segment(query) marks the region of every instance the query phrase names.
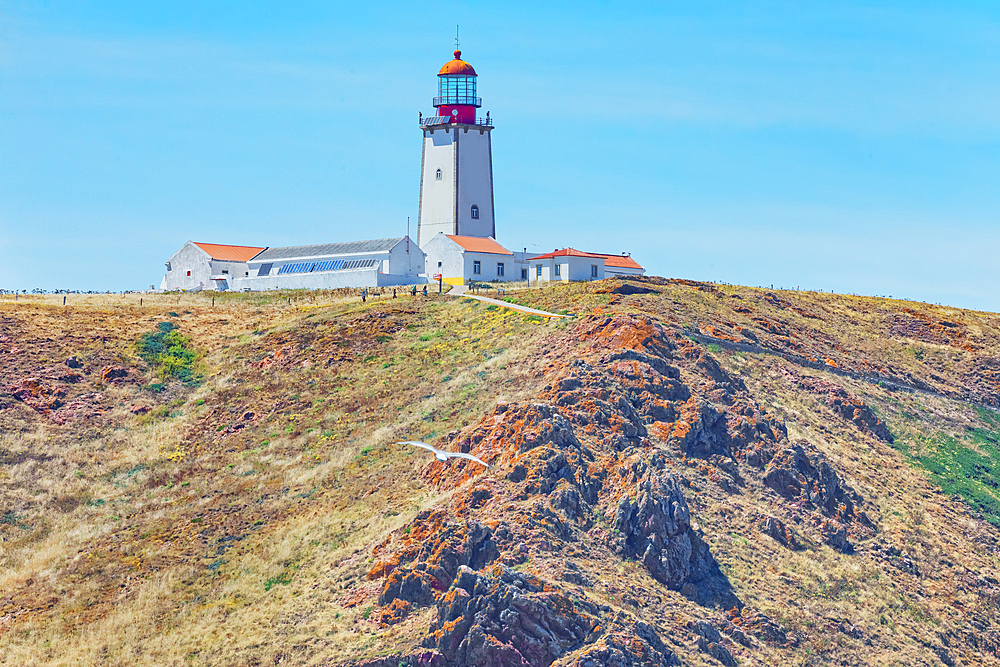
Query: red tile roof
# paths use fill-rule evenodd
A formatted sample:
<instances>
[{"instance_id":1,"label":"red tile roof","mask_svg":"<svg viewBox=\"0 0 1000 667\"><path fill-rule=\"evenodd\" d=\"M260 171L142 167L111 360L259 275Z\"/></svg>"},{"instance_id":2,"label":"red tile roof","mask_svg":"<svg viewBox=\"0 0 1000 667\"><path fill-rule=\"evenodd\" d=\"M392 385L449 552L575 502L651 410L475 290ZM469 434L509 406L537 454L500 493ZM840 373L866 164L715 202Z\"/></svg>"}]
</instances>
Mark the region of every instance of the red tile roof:
<instances>
[{"instance_id":1,"label":"red tile roof","mask_svg":"<svg viewBox=\"0 0 1000 667\"><path fill-rule=\"evenodd\" d=\"M566 248L530 258L533 259L547 259L557 257L570 256L581 257L604 258L606 267L626 268L644 270L639 264L626 255L616 255L600 253L590 253L570 248Z\"/></svg>"},{"instance_id":2,"label":"red tile roof","mask_svg":"<svg viewBox=\"0 0 1000 667\"><path fill-rule=\"evenodd\" d=\"M493 239L489 238L449 235L445 235L450 239L458 244L467 251L474 252L509 255L513 255L513 253L502 246Z\"/></svg>"},{"instance_id":3,"label":"red tile roof","mask_svg":"<svg viewBox=\"0 0 1000 667\"><path fill-rule=\"evenodd\" d=\"M229 261L244 262L248 261L265 249L264 247L253 247L202 243L194 242L194 244L204 251L209 254L212 259L222 261Z\"/></svg>"},{"instance_id":4,"label":"red tile roof","mask_svg":"<svg viewBox=\"0 0 1000 667\"><path fill-rule=\"evenodd\" d=\"M547 259L557 257L566 256L589 257L599 257L604 256L591 253L588 253L571 248L564 248L566 249L558 250L530 258L533 259Z\"/></svg>"},{"instance_id":5,"label":"red tile roof","mask_svg":"<svg viewBox=\"0 0 1000 667\"><path fill-rule=\"evenodd\" d=\"M593 253L594 255L606 258L605 259L605 267L629 268L632 269L644 270L644 268L627 255L613 255L598 253Z\"/></svg>"}]
</instances>

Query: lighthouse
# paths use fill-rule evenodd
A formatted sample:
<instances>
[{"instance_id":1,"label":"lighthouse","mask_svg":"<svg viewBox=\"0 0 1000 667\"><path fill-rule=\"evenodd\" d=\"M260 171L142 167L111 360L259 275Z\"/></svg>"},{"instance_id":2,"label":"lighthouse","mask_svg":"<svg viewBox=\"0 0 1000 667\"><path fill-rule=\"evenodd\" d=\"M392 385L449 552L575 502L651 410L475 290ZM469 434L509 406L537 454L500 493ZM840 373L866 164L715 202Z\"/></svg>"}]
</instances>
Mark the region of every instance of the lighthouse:
<instances>
[{"instance_id":1,"label":"lighthouse","mask_svg":"<svg viewBox=\"0 0 1000 667\"><path fill-rule=\"evenodd\" d=\"M477 73L471 65L461 59L461 50L455 50L453 59L445 64L438 73L438 95L432 100L437 115L420 118L420 127L423 134L420 199L417 243L421 247L440 232L449 235L476 237L495 237L491 140L492 122L487 112L486 118L477 116L482 101L477 95Z\"/></svg>"}]
</instances>

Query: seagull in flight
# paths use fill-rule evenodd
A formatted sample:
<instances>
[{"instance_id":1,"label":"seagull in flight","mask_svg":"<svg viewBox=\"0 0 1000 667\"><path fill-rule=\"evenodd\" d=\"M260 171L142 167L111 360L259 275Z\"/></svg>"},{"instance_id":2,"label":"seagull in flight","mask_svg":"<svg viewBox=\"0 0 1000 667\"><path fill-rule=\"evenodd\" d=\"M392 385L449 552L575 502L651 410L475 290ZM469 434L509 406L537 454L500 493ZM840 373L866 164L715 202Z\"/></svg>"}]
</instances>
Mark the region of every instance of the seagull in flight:
<instances>
[{"instance_id":1,"label":"seagull in flight","mask_svg":"<svg viewBox=\"0 0 1000 667\"><path fill-rule=\"evenodd\" d=\"M405 444L425 449L434 453L437 460L446 461L450 458L462 458L474 461L483 465L489 469L489 465L480 459L470 454L459 452L449 452L440 450L426 443L418 441L400 441L396 444Z\"/></svg>"}]
</instances>

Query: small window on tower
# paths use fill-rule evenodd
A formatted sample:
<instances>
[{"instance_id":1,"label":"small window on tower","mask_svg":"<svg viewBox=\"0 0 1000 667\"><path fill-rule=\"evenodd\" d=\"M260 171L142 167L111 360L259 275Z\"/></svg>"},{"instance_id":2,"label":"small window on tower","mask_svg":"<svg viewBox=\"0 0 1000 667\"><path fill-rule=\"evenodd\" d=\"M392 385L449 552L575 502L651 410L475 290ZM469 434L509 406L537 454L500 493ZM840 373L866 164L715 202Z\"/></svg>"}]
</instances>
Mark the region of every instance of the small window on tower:
<instances>
[{"instance_id":1,"label":"small window on tower","mask_svg":"<svg viewBox=\"0 0 1000 667\"><path fill-rule=\"evenodd\" d=\"M474 219L479 219L479 209L477 205L472 205L471 210L471 218Z\"/></svg>"},{"instance_id":2,"label":"small window on tower","mask_svg":"<svg viewBox=\"0 0 1000 667\"><path fill-rule=\"evenodd\" d=\"M436 174L436 180L440 181L441 179L442 181L442 171L441 169L437 169Z\"/></svg>"},{"instance_id":3,"label":"small window on tower","mask_svg":"<svg viewBox=\"0 0 1000 667\"><path fill-rule=\"evenodd\" d=\"M191 271L187 271L187 276L190 277L191 275Z\"/></svg>"}]
</instances>

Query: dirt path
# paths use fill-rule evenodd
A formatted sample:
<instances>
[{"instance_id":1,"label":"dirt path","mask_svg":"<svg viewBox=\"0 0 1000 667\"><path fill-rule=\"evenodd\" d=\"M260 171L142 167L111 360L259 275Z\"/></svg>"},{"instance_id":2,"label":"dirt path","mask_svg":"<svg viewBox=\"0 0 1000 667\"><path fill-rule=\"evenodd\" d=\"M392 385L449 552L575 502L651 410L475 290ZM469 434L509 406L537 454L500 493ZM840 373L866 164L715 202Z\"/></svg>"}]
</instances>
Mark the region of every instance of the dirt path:
<instances>
[{"instance_id":1,"label":"dirt path","mask_svg":"<svg viewBox=\"0 0 1000 667\"><path fill-rule=\"evenodd\" d=\"M562 315L515 304L500 300L482 296L470 294L466 291L458 291L458 288L454 288L447 294L458 297L474 299L511 309L548 318L560 318L571 317L568 315Z\"/></svg>"}]
</instances>

